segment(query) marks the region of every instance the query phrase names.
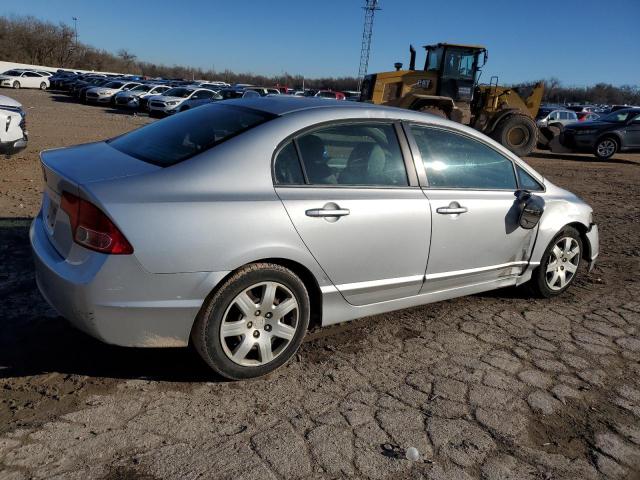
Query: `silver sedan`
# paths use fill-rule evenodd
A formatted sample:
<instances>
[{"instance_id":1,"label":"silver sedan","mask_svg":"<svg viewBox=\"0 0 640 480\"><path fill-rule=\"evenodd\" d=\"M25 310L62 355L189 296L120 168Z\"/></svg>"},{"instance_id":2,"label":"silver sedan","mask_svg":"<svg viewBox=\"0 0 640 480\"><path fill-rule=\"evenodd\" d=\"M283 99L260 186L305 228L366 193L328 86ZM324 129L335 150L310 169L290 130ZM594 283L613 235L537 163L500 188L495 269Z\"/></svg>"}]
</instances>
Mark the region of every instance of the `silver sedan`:
<instances>
[{"instance_id":1,"label":"silver sedan","mask_svg":"<svg viewBox=\"0 0 640 480\"><path fill-rule=\"evenodd\" d=\"M262 375L284 364L296 352L309 325L325 325L484 291L528 283L535 294L546 297L560 294L574 282L583 261L591 267L598 254L598 229L589 206L575 195L556 186L497 143L469 128L426 114L364 104L282 96L223 101L185 112L108 141L43 152L41 156L45 185L42 207L30 230L38 287L48 302L74 325L102 341L123 346L169 347L193 345L213 370L228 378L239 379Z\"/></svg>"}]
</instances>

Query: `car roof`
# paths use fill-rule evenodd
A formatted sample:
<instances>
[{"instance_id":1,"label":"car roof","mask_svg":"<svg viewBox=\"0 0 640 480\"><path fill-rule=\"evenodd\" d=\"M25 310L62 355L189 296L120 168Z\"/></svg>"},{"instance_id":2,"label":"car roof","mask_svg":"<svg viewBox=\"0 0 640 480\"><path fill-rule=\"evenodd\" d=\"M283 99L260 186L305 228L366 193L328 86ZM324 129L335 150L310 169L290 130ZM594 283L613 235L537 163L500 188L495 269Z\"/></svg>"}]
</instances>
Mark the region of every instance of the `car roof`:
<instances>
[{"instance_id":1,"label":"car roof","mask_svg":"<svg viewBox=\"0 0 640 480\"><path fill-rule=\"evenodd\" d=\"M288 95L264 97L254 97L242 99L242 105L249 108L252 108L276 115L284 115L298 111L325 108L360 108L364 110L373 108L397 111L395 108L379 106L367 103L346 102L342 101L312 97L296 97ZM230 102L238 102L238 100L230 100Z\"/></svg>"}]
</instances>

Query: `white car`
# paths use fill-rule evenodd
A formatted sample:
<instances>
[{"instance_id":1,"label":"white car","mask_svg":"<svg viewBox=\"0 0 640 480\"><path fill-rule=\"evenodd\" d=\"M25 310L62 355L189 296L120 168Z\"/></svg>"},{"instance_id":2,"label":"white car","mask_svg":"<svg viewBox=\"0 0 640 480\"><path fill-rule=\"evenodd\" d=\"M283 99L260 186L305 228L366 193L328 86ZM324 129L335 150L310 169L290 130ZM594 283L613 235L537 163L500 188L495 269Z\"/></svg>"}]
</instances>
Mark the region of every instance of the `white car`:
<instances>
[{"instance_id":1,"label":"white car","mask_svg":"<svg viewBox=\"0 0 640 480\"><path fill-rule=\"evenodd\" d=\"M208 89L188 87L175 87L168 90L162 95L150 97L148 103L148 108L150 116L159 116L170 115L180 111L180 106L187 100L204 96L211 97L212 91Z\"/></svg>"},{"instance_id":2,"label":"white car","mask_svg":"<svg viewBox=\"0 0 640 480\"><path fill-rule=\"evenodd\" d=\"M160 95L172 88L164 85L142 84L126 91L121 91L116 94L114 98L114 103L116 107L139 108L146 106L146 99L151 96Z\"/></svg>"},{"instance_id":3,"label":"white car","mask_svg":"<svg viewBox=\"0 0 640 480\"><path fill-rule=\"evenodd\" d=\"M10 87L15 89L24 88L38 88L45 91L50 85L48 77L38 72L18 69L13 69L8 71L7 71L0 75L0 86L5 87Z\"/></svg>"},{"instance_id":4,"label":"white car","mask_svg":"<svg viewBox=\"0 0 640 480\"><path fill-rule=\"evenodd\" d=\"M122 91L127 91L142 84L139 82L129 82L120 80L116 80L108 83L101 87L93 88L87 91L86 96L87 103L111 103L116 94Z\"/></svg>"},{"instance_id":5,"label":"white car","mask_svg":"<svg viewBox=\"0 0 640 480\"><path fill-rule=\"evenodd\" d=\"M24 149L27 145L27 133L25 123L25 114L20 103L13 99L5 96L0 95L0 154L10 155Z\"/></svg>"}]
</instances>

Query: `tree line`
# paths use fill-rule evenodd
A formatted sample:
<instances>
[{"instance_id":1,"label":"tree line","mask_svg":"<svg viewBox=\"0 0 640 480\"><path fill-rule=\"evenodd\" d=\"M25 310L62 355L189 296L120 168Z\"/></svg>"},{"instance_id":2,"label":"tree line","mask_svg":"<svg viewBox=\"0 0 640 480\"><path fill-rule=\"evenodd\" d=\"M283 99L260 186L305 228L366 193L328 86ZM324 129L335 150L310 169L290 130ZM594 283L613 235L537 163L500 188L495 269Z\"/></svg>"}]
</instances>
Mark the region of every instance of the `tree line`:
<instances>
[{"instance_id":1,"label":"tree line","mask_svg":"<svg viewBox=\"0 0 640 480\"><path fill-rule=\"evenodd\" d=\"M559 79L554 77L543 80L545 88L542 102L556 104L576 103L589 104L624 105L640 105L640 86L636 85L629 85L615 86L605 83L597 83L596 85L583 87L569 86L563 86ZM538 82L524 82L512 86L523 92L528 92Z\"/></svg>"},{"instance_id":2,"label":"tree line","mask_svg":"<svg viewBox=\"0 0 640 480\"><path fill-rule=\"evenodd\" d=\"M65 23L55 24L43 21L31 16L0 16L0 59L11 62L32 64L62 68L114 72L175 79L221 80L230 83L247 83L257 85L284 85L294 88L353 90L357 89L357 79L353 77L332 77L307 79L299 75L284 73L280 75L268 76L251 73L239 73L228 70L220 71L175 65L171 66L142 61L128 49L122 49L115 54L78 42L73 27ZM545 91L543 101L550 103L566 103L571 102L605 104L627 104L640 105L640 87L630 85L618 86L602 83L586 87L564 87L557 78L545 79ZM537 82L524 82L513 86L525 91Z\"/></svg>"},{"instance_id":3,"label":"tree line","mask_svg":"<svg viewBox=\"0 0 640 480\"><path fill-rule=\"evenodd\" d=\"M122 49L115 54L76 41L75 31L72 26L64 23L56 24L39 20L32 16L0 16L0 60L61 68L100 71L141 75L153 78L158 77L191 80L217 80L229 83L247 83L257 85L284 85L294 88L307 88L343 90L356 90L358 80L354 77L332 77L307 79L300 75L285 73L273 76L269 76L250 73L239 73L228 70L220 71L176 65L170 66L143 61L127 49Z\"/></svg>"}]
</instances>

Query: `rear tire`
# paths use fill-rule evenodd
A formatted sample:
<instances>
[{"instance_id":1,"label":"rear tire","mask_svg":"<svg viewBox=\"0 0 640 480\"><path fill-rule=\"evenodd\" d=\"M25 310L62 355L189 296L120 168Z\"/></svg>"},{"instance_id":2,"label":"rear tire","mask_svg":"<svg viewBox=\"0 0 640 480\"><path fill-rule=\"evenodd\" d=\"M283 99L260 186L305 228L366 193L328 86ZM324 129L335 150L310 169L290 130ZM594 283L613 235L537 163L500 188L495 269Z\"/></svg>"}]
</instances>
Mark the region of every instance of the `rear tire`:
<instances>
[{"instance_id":1,"label":"rear tire","mask_svg":"<svg viewBox=\"0 0 640 480\"><path fill-rule=\"evenodd\" d=\"M544 298L550 298L558 295L566 291L576 278L581 261L583 245L579 232L574 227L566 226L553 239L543 254L540 265L533 273L530 282L530 287L535 295Z\"/></svg>"},{"instance_id":2,"label":"rear tire","mask_svg":"<svg viewBox=\"0 0 640 480\"><path fill-rule=\"evenodd\" d=\"M499 121L491 136L495 140L517 155L522 156L529 155L537 145L538 137L538 131L537 126L531 117L521 114L511 114Z\"/></svg>"},{"instance_id":3,"label":"rear tire","mask_svg":"<svg viewBox=\"0 0 640 480\"><path fill-rule=\"evenodd\" d=\"M258 263L243 267L224 282L207 302L198 316L191 332L191 342L204 361L217 373L227 378L236 380L262 376L284 365L297 351L308 328L310 315L310 303L308 293L303 282L291 270L276 264Z\"/></svg>"},{"instance_id":4,"label":"rear tire","mask_svg":"<svg viewBox=\"0 0 640 480\"><path fill-rule=\"evenodd\" d=\"M20 89L21 87L21 83L20 85L19 81L14 81L13 85L11 86L15 89Z\"/></svg>"},{"instance_id":5,"label":"rear tire","mask_svg":"<svg viewBox=\"0 0 640 480\"><path fill-rule=\"evenodd\" d=\"M603 160L608 160L618 151L619 147L618 141L612 137L605 137L598 140L594 148L594 154L598 159Z\"/></svg>"},{"instance_id":6,"label":"rear tire","mask_svg":"<svg viewBox=\"0 0 640 480\"><path fill-rule=\"evenodd\" d=\"M47 86L45 82L42 82L40 85L40 90L44 90L43 91L47 89Z\"/></svg>"}]
</instances>

